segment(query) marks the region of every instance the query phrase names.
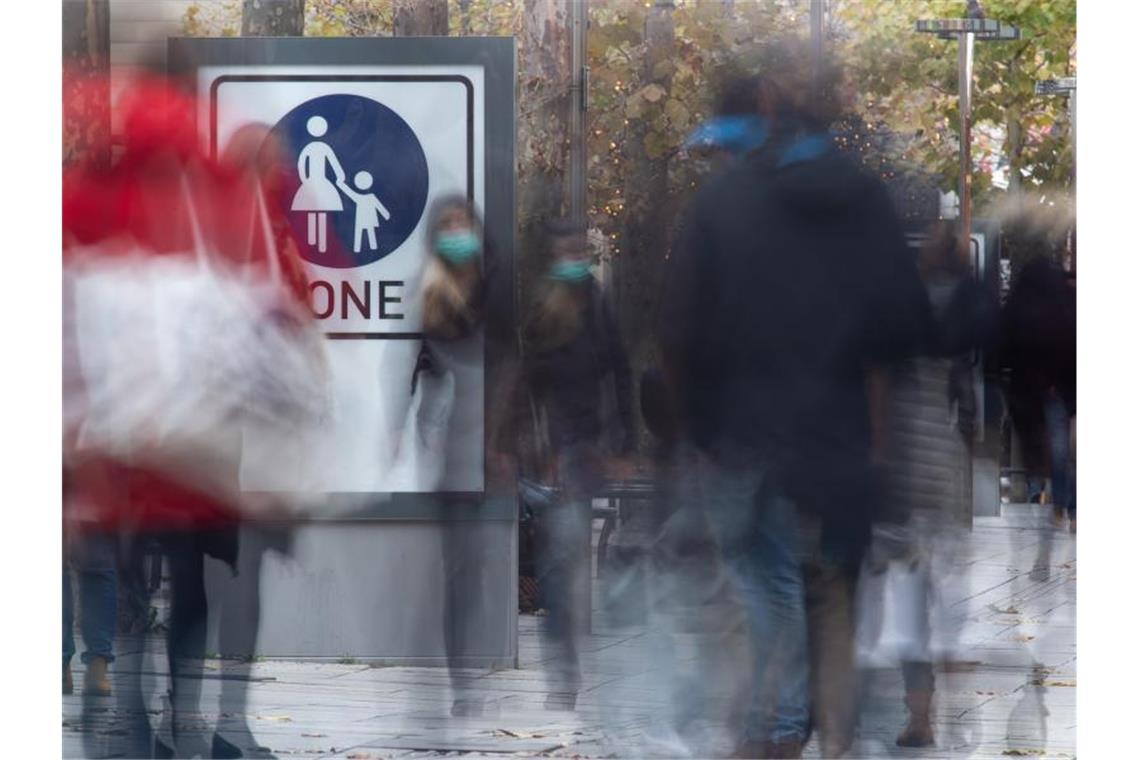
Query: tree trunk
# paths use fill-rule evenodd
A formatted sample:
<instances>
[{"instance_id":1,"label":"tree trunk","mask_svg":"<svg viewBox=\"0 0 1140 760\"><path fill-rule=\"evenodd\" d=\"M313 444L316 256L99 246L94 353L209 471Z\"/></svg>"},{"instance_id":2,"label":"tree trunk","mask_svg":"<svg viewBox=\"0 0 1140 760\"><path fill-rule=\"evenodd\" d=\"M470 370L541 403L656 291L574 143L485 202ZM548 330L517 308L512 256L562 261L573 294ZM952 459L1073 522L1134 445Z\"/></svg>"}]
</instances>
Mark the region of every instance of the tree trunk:
<instances>
[{"instance_id":1,"label":"tree trunk","mask_svg":"<svg viewBox=\"0 0 1140 760\"><path fill-rule=\"evenodd\" d=\"M110 161L109 0L66 0L63 5L62 48L65 71L63 86L63 164L67 166L82 162L105 167Z\"/></svg>"},{"instance_id":2,"label":"tree trunk","mask_svg":"<svg viewBox=\"0 0 1140 760\"><path fill-rule=\"evenodd\" d=\"M242 21L241 32L242 36L256 37L303 36L305 15L304 0L242 0Z\"/></svg>"},{"instance_id":3,"label":"tree trunk","mask_svg":"<svg viewBox=\"0 0 1140 760\"><path fill-rule=\"evenodd\" d=\"M448 36L448 0L395 0L393 12L393 36Z\"/></svg>"},{"instance_id":4,"label":"tree trunk","mask_svg":"<svg viewBox=\"0 0 1140 760\"><path fill-rule=\"evenodd\" d=\"M1020 114L1017 108L1010 109L1007 125L1009 165L1009 182L1008 191L1011 196L1020 195L1021 191L1022 178L1021 174L1023 141Z\"/></svg>"},{"instance_id":5,"label":"tree trunk","mask_svg":"<svg viewBox=\"0 0 1140 760\"><path fill-rule=\"evenodd\" d=\"M634 123L625 156L631 165L624 194L628 214L623 235L624 241L620 254L615 258L617 311L635 379L656 362L655 317L672 230L672 212L668 181L669 156L650 157L644 141L649 132L647 118ZM655 83L670 93L672 76L664 64L673 59L675 43L674 21L671 4L656 3L648 12L646 24L646 51L642 81L646 84ZM668 93L658 102L663 105L669 98Z\"/></svg>"},{"instance_id":6,"label":"tree trunk","mask_svg":"<svg viewBox=\"0 0 1140 760\"><path fill-rule=\"evenodd\" d=\"M575 0L525 0L520 54L519 111L520 115L518 165L519 187L519 303L528 309L535 294L530 285L537 281L544 239L543 226L550 220L564 215L568 212L569 110L571 106L572 62L569 3Z\"/></svg>"},{"instance_id":7,"label":"tree trunk","mask_svg":"<svg viewBox=\"0 0 1140 760\"><path fill-rule=\"evenodd\" d=\"M460 30L461 36L470 36L472 33L472 24L470 6L472 0L459 0L459 8Z\"/></svg>"}]
</instances>

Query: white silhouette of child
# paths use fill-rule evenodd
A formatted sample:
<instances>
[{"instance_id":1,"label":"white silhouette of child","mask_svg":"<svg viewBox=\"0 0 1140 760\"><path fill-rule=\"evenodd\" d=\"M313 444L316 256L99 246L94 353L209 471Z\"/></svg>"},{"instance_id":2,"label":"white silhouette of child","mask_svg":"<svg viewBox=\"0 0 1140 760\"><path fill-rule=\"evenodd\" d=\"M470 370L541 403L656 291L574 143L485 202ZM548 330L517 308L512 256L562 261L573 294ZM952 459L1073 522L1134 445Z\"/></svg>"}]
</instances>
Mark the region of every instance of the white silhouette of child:
<instances>
[{"instance_id":1,"label":"white silhouette of child","mask_svg":"<svg viewBox=\"0 0 1140 760\"><path fill-rule=\"evenodd\" d=\"M374 194L366 192L373 186L373 176L368 171L358 171L353 178L354 183L361 192L357 192L351 188L342 180L337 182L339 189L355 203L355 219L354 252L361 253L363 233L367 232L370 250L378 248L376 232L380 224L380 215L387 221L391 218L389 212Z\"/></svg>"}]
</instances>

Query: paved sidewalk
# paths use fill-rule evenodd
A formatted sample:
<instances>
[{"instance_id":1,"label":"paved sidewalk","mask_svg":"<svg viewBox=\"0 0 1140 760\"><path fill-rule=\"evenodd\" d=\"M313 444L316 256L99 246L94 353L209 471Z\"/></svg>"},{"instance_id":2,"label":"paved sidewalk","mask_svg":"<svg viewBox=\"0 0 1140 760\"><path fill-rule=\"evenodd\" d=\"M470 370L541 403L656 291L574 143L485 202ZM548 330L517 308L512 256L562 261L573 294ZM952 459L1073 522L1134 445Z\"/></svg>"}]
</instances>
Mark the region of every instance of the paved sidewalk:
<instances>
[{"instance_id":1,"label":"paved sidewalk","mask_svg":"<svg viewBox=\"0 0 1140 760\"><path fill-rule=\"evenodd\" d=\"M444 668L376 667L355 663L258 662L249 667L249 701L245 719L257 742L281 757L373 759L394 757L497 756L613 757L646 731L663 698L653 674L631 663L645 662L645 632L604 630L591 636L583 654L584 684L574 712L545 710L546 693L537 617L520 617L520 670L473 673L473 694L485 698L486 712L480 717L452 718L448 672ZM901 676L896 670L868 673L861 708L860 737L852 757L1075 757L1076 646L1076 570L1074 537L1049 526L1049 508L1007 504L1001 518L977 518L967 549L971 570L967 589L955 608L964 610L968 620L963 636L968 661L937 675L935 711L938 747L929 751L896 749L893 739L905 721ZM63 697L64 757L83 757L83 736L79 728L82 697ZM242 667L230 662L208 661L201 704L215 711L224 679L244 676ZM118 729L113 697L97 717L95 745L112 740ZM241 716L222 715L222 733L237 742ZM157 695L165 678L152 674L149 688L155 692L152 711L162 708ZM678 649L697 646L695 637L677 636ZM813 742L805 756L819 757ZM76 684L83 678L77 664Z\"/></svg>"}]
</instances>

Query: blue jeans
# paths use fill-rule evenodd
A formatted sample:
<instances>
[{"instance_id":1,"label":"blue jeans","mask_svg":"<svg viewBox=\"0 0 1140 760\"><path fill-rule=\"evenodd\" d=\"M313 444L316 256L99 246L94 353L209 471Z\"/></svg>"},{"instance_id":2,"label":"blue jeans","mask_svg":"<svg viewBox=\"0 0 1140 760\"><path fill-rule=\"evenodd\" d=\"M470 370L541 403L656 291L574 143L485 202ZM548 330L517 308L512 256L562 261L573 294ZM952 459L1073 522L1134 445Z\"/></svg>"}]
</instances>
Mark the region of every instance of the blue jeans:
<instances>
[{"instance_id":1,"label":"blue jeans","mask_svg":"<svg viewBox=\"0 0 1140 760\"><path fill-rule=\"evenodd\" d=\"M1070 460L1070 418L1062 400L1051 396L1046 398L1044 408L1046 429L1049 448L1053 502L1057 509L1065 508L1070 516L1074 516L1076 511L1075 476Z\"/></svg>"},{"instance_id":2,"label":"blue jeans","mask_svg":"<svg viewBox=\"0 0 1140 760\"><path fill-rule=\"evenodd\" d=\"M738 598L745 609L750 623L750 643L754 658L752 696L745 723L746 741L803 741L808 737L810 716L809 667L804 581L801 564L801 535L796 505L779 493L763 489L765 477L761 468L727 468L706 462L702 472L704 497L710 522Z\"/></svg>"},{"instance_id":3,"label":"blue jeans","mask_svg":"<svg viewBox=\"0 0 1140 760\"><path fill-rule=\"evenodd\" d=\"M72 588L71 569L75 571L79 584L80 622L82 636L86 649L81 658L84 663L89 663L93 657L101 657L109 663L114 661L113 644L117 621L116 553L113 536L98 534L86 534L74 539L63 567L63 661L68 664L76 651L74 632L74 602Z\"/></svg>"},{"instance_id":4,"label":"blue jeans","mask_svg":"<svg viewBox=\"0 0 1140 760\"><path fill-rule=\"evenodd\" d=\"M547 612L544 640L552 655L553 691L577 693L581 680L578 651L581 635L588 632L591 546L592 495L602 480L598 445L590 440L566 445L558 453L558 480L561 497L541 517L546 541L538 560L538 579Z\"/></svg>"}]
</instances>

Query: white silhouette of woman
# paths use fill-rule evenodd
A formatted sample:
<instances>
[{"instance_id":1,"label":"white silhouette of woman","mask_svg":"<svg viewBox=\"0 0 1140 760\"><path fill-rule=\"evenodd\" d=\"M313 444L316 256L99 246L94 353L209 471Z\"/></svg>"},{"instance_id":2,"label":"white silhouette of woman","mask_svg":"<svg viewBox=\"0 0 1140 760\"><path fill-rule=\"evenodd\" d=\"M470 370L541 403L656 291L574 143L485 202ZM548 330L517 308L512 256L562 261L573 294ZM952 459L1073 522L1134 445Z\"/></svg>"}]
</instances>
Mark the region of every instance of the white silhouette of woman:
<instances>
[{"instance_id":1,"label":"white silhouette of woman","mask_svg":"<svg viewBox=\"0 0 1140 760\"><path fill-rule=\"evenodd\" d=\"M327 245L327 213L343 211L343 205L341 197L336 187L326 176L326 167L331 166L338 184L344 182L345 173L331 147L323 141L313 140L305 146L298 157L297 170L302 182L293 199L291 210L308 212L308 245L316 244L320 252L325 252ZM328 122L322 116L312 116L306 123L308 133L315 138L323 137L328 131Z\"/></svg>"}]
</instances>

